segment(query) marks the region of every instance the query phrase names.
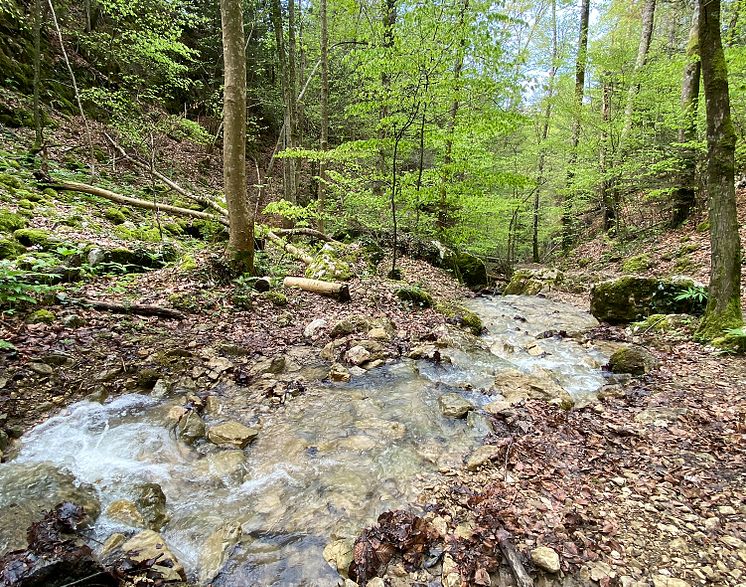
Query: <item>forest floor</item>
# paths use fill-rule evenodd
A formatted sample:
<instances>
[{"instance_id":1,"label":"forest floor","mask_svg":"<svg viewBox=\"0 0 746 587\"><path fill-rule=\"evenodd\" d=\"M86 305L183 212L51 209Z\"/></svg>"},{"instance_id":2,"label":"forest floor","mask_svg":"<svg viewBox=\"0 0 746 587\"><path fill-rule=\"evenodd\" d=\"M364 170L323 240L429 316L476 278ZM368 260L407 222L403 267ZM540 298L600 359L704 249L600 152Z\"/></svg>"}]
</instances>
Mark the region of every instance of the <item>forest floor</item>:
<instances>
[{"instance_id":1,"label":"forest floor","mask_svg":"<svg viewBox=\"0 0 746 587\"><path fill-rule=\"evenodd\" d=\"M508 533L539 583L674 587L690 585L746 586L746 360L718 354L692 341L686 326L674 331L642 333L619 327L599 327L589 337L644 344L656 356L659 366L649 374L603 392L598 402L569 412L532 400L492 416L494 432L484 441L495 450L482 466L452 470L421 497L418 505L429 513L424 518L438 527L447 548L449 569L441 562L426 571L409 572L405 565L389 564L385 584L395 586L445 581L448 585L511 585L511 575L498 566L497 542ZM51 320L29 324L31 309L0 317L0 338L13 346L0 352L0 425L15 437L77 400L136 391L147 393L160 381L189 381L198 388L214 386L221 381L250 382L256 366L281 356L317 358L334 323L356 316L390 320L396 328L385 343L385 356L394 361L448 320L442 313L401 303L395 293L400 284L379 275L376 268L361 264L350 284L352 302L347 304L295 290L236 298L237 284L224 276L214 246L193 243L183 236L179 260L151 272L98 276L62 289L66 297L47 300ZM587 280L620 273L633 256L643 271L687 273L704 281L707 273L707 233L691 227L649 242L642 253L606 248L600 240L577 249L575 259L586 259ZM107 217L108 203L65 195L46 196L31 188L38 195L28 225L54 234L65 246L84 241L103 248L130 245ZM419 260L401 259L404 282L425 284L438 301L454 301L473 295L446 273ZM97 312L70 302L81 298L177 307L187 318L178 320ZM541 573L530 561L530 551L545 545L560 555L560 574ZM411 527L395 516L388 520L405 539ZM138 227L154 219L139 213L128 214L128 222ZM303 332L315 319L327 319L327 326L315 334ZM586 296L557 293L563 299L587 308ZM278 398L270 393L262 399L268 410L277 408ZM302 266L276 257L288 271L302 272ZM404 540L401 555L422 543ZM7 209L18 212L17 201L8 197Z\"/></svg>"}]
</instances>

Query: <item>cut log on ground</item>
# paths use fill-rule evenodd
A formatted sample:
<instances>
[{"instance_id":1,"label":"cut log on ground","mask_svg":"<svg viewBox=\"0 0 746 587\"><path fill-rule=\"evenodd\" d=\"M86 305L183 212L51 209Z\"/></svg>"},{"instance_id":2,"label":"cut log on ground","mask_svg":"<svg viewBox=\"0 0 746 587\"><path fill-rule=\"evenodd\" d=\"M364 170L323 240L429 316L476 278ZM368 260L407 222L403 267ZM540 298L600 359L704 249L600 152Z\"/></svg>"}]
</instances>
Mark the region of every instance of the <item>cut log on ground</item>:
<instances>
[{"instance_id":1,"label":"cut log on ground","mask_svg":"<svg viewBox=\"0 0 746 587\"><path fill-rule=\"evenodd\" d=\"M191 217L218 222L228 227L228 221L227 217L223 217L204 212L186 209L166 204L161 204L126 196L101 188L77 182L52 180L48 183L49 187L61 190L74 191L88 194L105 198L116 203L178 215Z\"/></svg>"},{"instance_id":2,"label":"cut log on ground","mask_svg":"<svg viewBox=\"0 0 746 587\"><path fill-rule=\"evenodd\" d=\"M173 309L159 306L151 305L132 304L108 302L90 299L77 299L75 300L70 300L70 303L96 310L124 314L147 316L156 316L173 319L182 320L186 318L183 313Z\"/></svg>"},{"instance_id":3,"label":"cut log on ground","mask_svg":"<svg viewBox=\"0 0 746 587\"><path fill-rule=\"evenodd\" d=\"M322 295L336 298L337 300L345 302L350 300L349 285L342 283L337 283L297 277L286 277L283 282L284 286L289 288L296 287L306 291Z\"/></svg>"}]
</instances>

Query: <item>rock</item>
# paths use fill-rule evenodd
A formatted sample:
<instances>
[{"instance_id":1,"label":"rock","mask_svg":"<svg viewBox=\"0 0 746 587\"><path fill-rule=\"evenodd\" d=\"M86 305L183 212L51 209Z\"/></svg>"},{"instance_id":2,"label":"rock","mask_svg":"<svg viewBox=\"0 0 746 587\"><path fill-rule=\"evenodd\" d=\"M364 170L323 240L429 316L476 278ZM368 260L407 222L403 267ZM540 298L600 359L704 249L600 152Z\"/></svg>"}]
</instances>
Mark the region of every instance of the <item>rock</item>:
<instances>
[{"instance_id":1,"label":"rock","mask_svg":"<svg viewBox=\"0 0 746 587\"><path fill-rule=\"evenodd\" d=\"M706 301L696 296L686 296L686 293L704 287L691 279L682 277L667 279L627 276L595 284L591 290L591 314L600 320L613 324L631 323L655 314L687 314L702 315Z\"/></svg>"},{"instance_id":2,"label":"rock","mask_svg":"<svg viewBox=\"0 0 746 587\"><path fill-rule=\"evenodd\" d=\"M93 486L79 482L70 474L63 471L48 463L31 464L10 462L2 465L2 472L0 479L0 552L27 548L26 530L31 524L40 520L44 514L62 502L70 502L82 507L90 520L95 521L100 512L100 504Z\"/></svg>"},{"instance_id":3,"label":"rock","mask_svg":"<svg viewBox=\"0 0 746 587\"><path fill-rule=\"evenodd\" d=\"M213 532L205 541L200 550L198 557L199 579L199 584L204 585L208 584L218 575L226 561L230 553L241 537L241 526L238 522L233 522Z\"/></svg>"},{"instance_id":4,"label":"rock","mask_svg":"<svg viewBox=\"0 0 746 587\"><path fill-rule=\"evenodd\" d=\"M233 446L242 449L252 441L259 434L256 429L247 427L240 423L234 421L230 421L210 428L207 435L209 440L215 444Z\"/></svg>"},{"instance_id":5,"label":"rock","mask_svg":"<svg viewBox=\"0 0 746 587\"><path fill-rule=\"evenodd\" d=\"M349 368L349 374L354 377L359 377L366 374L366 369L356 366L352 366L354 367Z\"/></svg>"},{"instance_id":6,"label":"rock","mask_svg":"<svg viewBox=\"0 0 746 587\"><path fill-rule=\"evenodd\" d=\"M351 348L346 352L345 356L345 360L349 363L353 365L358 366L362 364L371 359L371 353L365 348L361 345L356 345Z\"/></svg>"},{"instance_id":7,"label":"rock","mask_svg":"<svg viewBox=\"0 0 746 587\"><path fill-rule=\"evenodd\" d=\"M253 377L261 377L262 375L279 374L285 372L287 365L287 360L283 355L263 359L254 364L250 371L250 375Z\"/></svg>"},{"instance_id":8,"label":"rock","mask_svg":"<svg viewBox=\"0 0 746 587\"><path fill-rule=\"evenodd\" d=\"M219 415L222 411L222 406L219 399L213 395L209 395L205 399L204 413L210 415Z\"/></svg>"},{"instance_id":9,"label":"rock","mask_svg":"<svg viewBox=\"0 0 746 587\"><path fill-rule=\"evenodd\" d=\"M29 363L28 368L33 372L39 375L48 377L54 375L54 368L48 364L42 363Z\"/></svg>"},{"instance_id":10,"label":"rock","mask_svg":"<svg viewBox=\"0 0 746 587\"><path fill-rule=\"evenodd\" d=\"M476 256L466 252L453 252L444 256L444 264L447 269L451 270L460 281L472 289L476 290L480 290L488 284L488 278L486 265L483 260Z\"/></svg>"},{"instance_id":11,"label":"rock","mask_svg":"<svg viewBox=\"0 0 746 587\"><path fill-rule=\"evenodd\" d=\"M718 512L720 515L729 516L736 515L737 513L735 509L731 506L725 505L727 506L719 506L718 508Z\"/></svg>"},{"instance_id":12,"label":"rock","mask_svg":"<svg viewBox=\"0 0 746 587\"><path fill-rule=\"evenodd\" d=\"M481 334L484 328L481 318L474 312L462 305L451 302L439 303L434 308L447 318L449 323L455 324L470 331L473 335L478 336Z\"/></svg>"},{"instance_id":13,"label":"rock","mask_svg":"<svg viewBox=\"0 0 746 587\"><path fill-rule=\"evenodd\" d=\"M151 530L144 530L128 540L122 545L121 550L126 553L129 559L137 563L149 560L157 561L149 568L149 573L155 573L162 582L176 582L185 580L186 576L182 566L170 550L161 535Z\"/></svg>"},{"instance_id":14,"label":"rock","mask_svg":"<svg viewBox=\"0 0 746 587\"><path fill-rule=\"evenodd\" d=\"M169 382L163 379L158 379L153 387L151 391L151 396L155 398L163 398L167 396L169 391Z\"/></svg>"},{"instance_id":15,"label":"rock","mask_svg":"<svg viewBox=\"0 0 746 587\"><path fill-rule=\"evenodd\" d=\"M99 553L99 557L104 560L120 548L120 546L126 542L127 538L124 534L118 533L114 533L105 540Z\"/></svg>"},{"instance_id":16,"label":"rock","mask_svg":"<svg viewBox=\"0 0 746 587\"><path fill-rule=\"evenodd\" d=\"M48 310L44 309L39 309L30 314L26 319L26 322L30 324L52 324L56 319L55 314Z\"/></svg>"},{"instance_id":17,"label":"rock","mask_svg":"<svg viewBox=\"0 0 746 587\"><path fill-rule=\"evenodd\" d=\"M353 315L337 322L332 328L330 335L332 339L357 333L367 331L370 326L370 322L368 318L358 315Z\"/></svg>"},{"instance_id":18,"label":"rock","mask_svg":"<svg viewBox=\"0 0 746 587\"><path fill-rule=\"evenodd\" d=\"M540 568L551 573L556 573L560 571L560 559L558 553L551 548L542 546L536 548L531 551L531 559L534 564Z\"/></svg>"},{"instance_id":19,"label":"rock","mask_svg":"<svg viewBox=\"0 0 746 587\"><path fill-rule=\"evenodd\" d=\"M642 375L647 373L656 367L657 361L653 355L648 350L643 347L635 345L631 345L619 349L613 353L608 364L613 373L626 373L634 375Z\"/></svg>"},{"instance_id":20,"label":"rock","mask_svg":"<svg viewBox=\"0 0 746 587\"><path fill-rule=\"evenodd\" d=\"M234 450L223 450L215 454L208 455L205 461L209 474L225 479L229 479L240 480L246 471L245 465L246 459L244 451L236 449Z\"/></svg>"},{"instance_id":21,"label":"rock","mask_svg":"<svg viewBox=\"0 0 746 587\"><path fill-rule=\"evenodd\" d=\"M483 406L484 411L489 414L494 416L506 413L511 411L511 405L508 401L502 400L495 400Z\"/></svg>"},{"instance_id":22,"label":"rock","mask_svg":"<svg viewBox=\"0 0 746 587\"><path fill-rule=\"evenodd\" d=\"M1 427L0 429L0 451L5 451L9 445L10 443L10 439L8 434Z\"/></svg>"},{"instance_id":23,"label":"rock","mask_svg":"<svg viewBox=\"0 0 746 587\"><path fill-rule=\"evenodd\" d=\"M468 470L473 471L488 463L498 455L499 451L498 447L490 445L486 445L478 448L468 457L466 464Z\"/></svg>"},{"instance_id":24,"label":"rock","mask_svg":"<svg viewBox=\"0 0 746 587\"><path fill-rule=\"evenodd\" d=\"M313 260L307 267L305 273L305 277L312 279L331 281L345 281L351 278L354 274L352 263L355 261L357 254L357 249L351 245L326 243L316 255Z\"/></svg>"},{"instance_id":25,"label":"rock","mask_svg":"<svg viewBox=\"0 0 746 587\"><path fill-rule=\"evenodd\" d=\"M443 556L442 571L442 577L441 582L444 587L461 587L461 579L458 567L451 555L447 553Z\"/></svg>"},{"instance_id":26,"label":"rock","mask_svg":"<svg viewBox=\"0 0 746 587\"><path fill-rule=\"evenodd\" d=\"M657 575L652 577L653 587L690 587L689 583L683 580L662 575Z\"/></svg>"},{"instance_id":27,"label":"rock","mask_svg":"<svg viewBox=\"0 0 746 587\"><path fill-rule=\"evenodd\" d=\"M509 283L503 291L503 295L535 295L551 291L562 276L557 270L543 268L538 269L520 269L514 272Z\"/></svg>"},{"instance_id":28,"label":"rock","mask_svg":"<svg viewBox=\"0 0 746 587\"><path fill-rule=\"evenodd\" d=\"M511 369L500 373L496 376L493 391L504 396L508 403L514 404L527 399L535 399L545 401L551 404L557 405L565 409L571 409L574 404L574 400L552 377L548 372L537 372L530 375Z\"/></svg>"},{"instance_id":29,"label":"rock","mask_svg":"<svg viewBox=\"0 0 746 587\"><path fill-rule=\"evenodd\" d=\"M474 409L474 406L467 400L458 394L454 393L448 393L438 397L438 402L441 413L446 417L461 418L465 417L468 412Z\"/></svg>"},{"instance_id":30,"label":"rock","mask_svg":"<svg viewBox=\"0 0 746 587\"><path fill-rule=\"evenodd\" d=\"M353 560L353 549L352 544L346 540L337 540L326 545L323 551L323 557L330 565L334 569L344 578L348 578L348 569Z\"/></svg>"},{"instance_id":31,"label":"rock","mask_svg":"<svg viewBox=\"0 0 746 587\"><path fill-rule=\"evenodd\" d=\"M188 410L183 406L171 406L167 413L165 417L166 423L172 426L177 425L182 417L185 416Z\"/></svg>"},{"instance_id":32,"label":"rock","mask_svg":"<svg viewBox=\"0 0 746 587\"><path fill-rule=\"evenodd\" d=\"M328 374L328 378L332 381L339 382L347 382L351 380L351 375L348 369L339 363L332 364L332 366Z\"/></svg>"},{"instance_id":33,"label":"rock","mask_svg":"<svg viewBox=\"0 0 746 587\"><path fill-rule=\"evenodd\" d=\"M148 367L140 370L136 375L137 385L140 389L152 390L156 383L160 378L160 374L158 370Z\"/></svg>"},{"instance_id":34,"label":"rock","mask_svg":"<svg viewBox=\"0 0 746 587\"><path fill-rule=\"evenodd\" d=\"M62 318L62 323L64 327L69 328L77 328L83 326L85 322L79 315L75 314L71 314Z\"/></svg>"},{"instance_id":35,"label":"rock","mask_svg":"<svg viewBox=\"0 0 746 587\"><path fill-rule=\"evenodd\" d=\"M41 360L48 365L55 366L62 366L68 363L72 362L72 358L69 354L62 352L58 351L54 351L44 355Z\"/></svg>"},{"instance_id":36,"label":"rock","mask_svg":"<svg viewBox=\"0 0 746 587\"><path fill-rule=\"evenodd\" d=\"M228 359L223 357L211 357L207 362L206 366L211 370L219 374L220 374L233 368L234 366L232 362Z\"/></svg>"},{"instance_id":37,"label":"rock","mask_svg":"<svg viewBox=\"0 0 746 587\"><path fill-rule=\"evenodd\" d=\"M432 295L427 291L421 287L408 285L400 288L396 291L396 295L401 301L409 303L416 307L423 308L429 308L433 306L434 301Z\"/></svg>"},{"instance_id":38,"label":"rock","mask_svg":"<svg viewBox=\"0 0 746 587\"><path fill-rule=\"evenodd\" d=\"M368 333L369 338L380 341L390 341L392 337L383 327L376 327L371 329Z\"/></svg>"},{"instance_id":39,"label":"rock","mask_svg":"<svg viewBox=\"0 0 746 587\"><path fill-rule=\"evenodd\" d=\"M169 521L170 517L167 512L166 505L166 497L160 485L153 483L146 483L135 487L135 503L145 522L146 526L152 530L159 530Z\"/></svg>"},{"instance_id":40,"label":"rock","mask_svg":"<svg viewBox=\"0 0 746 587\"><path fill-rule=\"evenodd\" d=\"M186 444L191 444L205 436L206 427L204 422L200 416L193 410L188 410L180 419L177 426L179 438L183 440Z\"/></svg>"},{"instance_id":41,"label":"rock","mask_svg":"<svg viewBox=\"0 0 746 587\"><path fill-rule=\"evenodd\" d=\"M309 338L314 338L321 331L327 327L328 321L322 318L314 320L307 325L304 330L304 337Z\"/></svg>"},{"instance_id":42,"label":"rock","mask_svg":"<svg viewBox=\"0 0 746 587\"><path fill-rule=\"evenodd\" d=\"M383 579L379 577L374 577L367 582L366 587L386 587L386 585ZM347 587L347 583L345 583L345 587Z\"/></svg>"},{"instance_id":43,"label":"rock","mask_svg":"<svg viewBox=\"0 0 746 587\"><path fill-rule=\"evenodd\" d=\"M136 505L128 500L122 499L114 501L110 504L106 511L106 515L111 519L120 523L137 528L145 528L146 525L142 515L138 510Z\"/></svg>"}]
</instances>

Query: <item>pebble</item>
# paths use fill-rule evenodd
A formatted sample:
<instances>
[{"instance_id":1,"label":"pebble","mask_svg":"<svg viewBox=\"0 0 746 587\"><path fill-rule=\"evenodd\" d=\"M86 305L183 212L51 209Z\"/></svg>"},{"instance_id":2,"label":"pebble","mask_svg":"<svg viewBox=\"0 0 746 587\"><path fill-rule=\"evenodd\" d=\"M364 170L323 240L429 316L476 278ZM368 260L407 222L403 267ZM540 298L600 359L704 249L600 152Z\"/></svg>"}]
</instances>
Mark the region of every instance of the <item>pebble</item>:
<instances>
[{"instance_id":1,"label":"pebble","mask_svg":"<svg viewBox=\"0 0 746 587\"><path fill-rule=\"evenodd\" d=\"M534 564L543 569L551 573L557 573L560 569L560 561L558 553L549 547L542 546L536 548L531 551L531 559Z\"/></svg>"},{"instance_id":2,"label":"pebble","mask_svg":"<svg viewBox=\"0 0 746 587\"><path fill-rule=\"evenodd\" d=\"M31 371L37 374L44 376L50 376L54 374L54 370L52 366L44 363L30 363L28 366Z\"/></svg>"}]
</instances>

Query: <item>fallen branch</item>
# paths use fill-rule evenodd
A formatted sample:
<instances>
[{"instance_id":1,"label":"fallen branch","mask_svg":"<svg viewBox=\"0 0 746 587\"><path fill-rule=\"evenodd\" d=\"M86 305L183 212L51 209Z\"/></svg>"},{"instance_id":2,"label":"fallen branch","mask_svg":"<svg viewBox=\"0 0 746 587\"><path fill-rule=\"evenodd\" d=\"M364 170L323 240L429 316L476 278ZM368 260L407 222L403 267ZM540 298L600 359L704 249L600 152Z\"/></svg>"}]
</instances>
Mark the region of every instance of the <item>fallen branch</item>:
<instances>
[{"instance_id":1,"label":"fallen branch","mask_svg":"<svg viewBox=\"0 0 746 587\"><path fill-rule=\"evenodd\" d=\"M212 199L189 192L172 180L152 167L150 164L128 154L108 133L104 133L105 136L115 149L117 149L122 156L136 166L141 168L160 180L170 188L183 196L209 208L222 215L227 215L226 209Z\"/></svg>"},{"instance_id":2,"label":"fallen branch","mask_svg":"<svg viewBox=\"0 0 746 587\"><path fill-rule=\"evenodd\" d=\"M76 299L69 302L91 309L115 313L141 315L142 316L156 316L181 320L187 318L184 314L176 310L159 306L108 302L89 299Z\"/></svg>"},{"instance_id":3,"label":"fallen branch","mask_svg":"<svg viewBox=\"0 0 746 587\"><path fill-rule=\"evenodd\" d=\"M498 531L498 541L501 551L515 578L517 587L534 587L533 579L528 575L522 562L520 556L510 540L510 535L506 530L502 529Z\"/></svg>"},{"instance_id":4,"label":"fallen branch","mask_svg":"<svg viewBox=\"0 0 746 587\"><path fill-rule=\"evenodd\" d=\"M56 180L50 180L48 185L53 188L62 190L75 191L105 198L117 203L147 209L170 213L177 215L186 216L213 221L228 226L228 221L227 217L223 217L208 213L178 207L166 204L161 204L126 196L101 188L82 183Z\"/></svg>"},{"instance_id":5,"label":"fallen branch","mask_svg":"<svg viewBox=\"0 0 746 587\"><path fill-rule=\"evenodd\" d=\"M284 286L289 288L294 287L317 294L333 297L342 302L350 301L349 285L342 283L329 282L311 279L295 277L286 277L283 282Z\"/></svg>"},{"instance_id":6,"label":"fallen branch","mask_svg":"<svg viewBox=\"0 0 746 587\"><path fill-rule=\"evenodd\" d=\"M284 240L272 231L267 233L267 237L272 241L276 243L292 256L307 265L310 265L313 261L313 257Z\"/></svg>"},{"instance_id":7,"label":"fallen branch","mask_svg":"<svg viewBox=\"0 0 746 587\"><path fill-rule=\"evenodd\" d=\"M331 237L317 230L309 228L294 228L292 229L276 229L272 231L275 235L282 236L307 236L327 242L337 242Z\"/></svg>"}]
</instances>

